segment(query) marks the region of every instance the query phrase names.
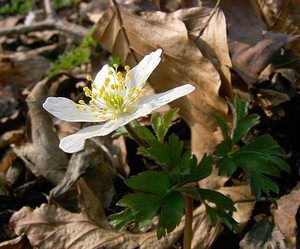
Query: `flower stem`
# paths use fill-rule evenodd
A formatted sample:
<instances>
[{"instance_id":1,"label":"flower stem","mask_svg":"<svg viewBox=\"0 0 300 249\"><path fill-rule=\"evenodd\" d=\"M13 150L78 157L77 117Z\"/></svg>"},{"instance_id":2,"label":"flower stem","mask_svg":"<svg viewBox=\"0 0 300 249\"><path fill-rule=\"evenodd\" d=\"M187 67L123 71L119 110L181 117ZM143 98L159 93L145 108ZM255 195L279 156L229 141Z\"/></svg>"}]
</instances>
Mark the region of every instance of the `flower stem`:
<instances>
[{"instance_id":1,"label":"flower stem","mask_svg":"<svg viewBox=\"0 0 300 249\"><path fill-rule=\"evenodd\" d=\"M184 196L185 212L185 219L184 234L183 249L191 249L192 235L192 230L193 212L193 200L191 196L186 195Z\"/></svg>"},{"instance_id":2,"label":"flower stem","mask_svg":"<svg viewBox=\"0 0 300 249\"><path fill-rule=\"evenodd\" d=\"M139 145L140 146L144 147L146 148L150 146L144 142L145 141L141 139L131 126L130 124L126 124L125 127L126 128L128 132L132 137Z\"/></svg>"}]
</instances>

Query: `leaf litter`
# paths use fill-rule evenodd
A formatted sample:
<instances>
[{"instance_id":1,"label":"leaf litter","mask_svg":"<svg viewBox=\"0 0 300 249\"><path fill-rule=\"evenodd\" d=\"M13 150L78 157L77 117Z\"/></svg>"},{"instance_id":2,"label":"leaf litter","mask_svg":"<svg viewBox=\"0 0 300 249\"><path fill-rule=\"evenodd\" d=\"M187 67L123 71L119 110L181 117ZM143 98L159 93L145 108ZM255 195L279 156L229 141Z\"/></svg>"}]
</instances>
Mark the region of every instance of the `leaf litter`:
<instances>
[{"instance_id":1,"label":"leaf litter","mask_svg":"<svg viewBox=\"0 0 300 249\"><path fill-rule=\"evenodd\" d=\"M297 118L287 125L292 113L299 109L298 85L299 81L299 18L297 1L227 1L199 1L181 5L181 1L168 5L170 1L155 1L142 4L132 0L130 5L120 3L113 8L103 1L79 2L80 13L73 8L64 21L72 22L80 16L89 24L79 28L80 32L74 36L69 28L62 30L60 26L49 25L51 30L43 31L37 19L33 22L35 30L27 31L25 26L17 26L23 20L18 16L3 23L4 29L0 40L2 47L0 65L0 90L3 101L1 107L1 141L5 131L21 129L26 135L22 142L9 138L5 146L1 147L1 190L0 197L4 204L0 208L2 241L0 248L17 248L28 238L31 245L46 248L55 248L58 244L62 248L167 248L180 243L183 226L183 219L175 232L158 241L152 228L135 234L133 230L120 233L112 230L107 221L106 215L116 211L115 199L125 191L116 192L121 188L114 182L122 175L130 174L127 163L132 161L143 166L148 163L141 161L139 157L128 153L131 149L127 140L125 150L123 142L113 145L120 148L113 152L112 140L106 140L108 150L103 150L104 141L91 142L87 151L75 154L70 158L58 148L58 137L69 130L66 124L51 119L40 106L49 94L58 94L65 89L72 89L71 98L78 98L78 86L84 81L80 75L96 71L101 66L87 63L73 68L66 68L63 73L51 79L45 79L52 58L78 45L78 40L86 33L88 25L100 17L94 29L94 39L112 55L120 57L122 62L134 66L144 55L158 48L163 48L163 60L149 81L155 91L160 92L187 83L193 83L197 88L197 92L183 99L177 100L173 105L180 108L180 114L191 130L191 147L199 159L204 152L210 152L222 138L211 113L216 113L226 119L229 125L231 119L225 98L231 98L236 91L249 99L252 108L264 114L262 127L258 127L256 133L267 131L274 135L292 155L289 160L292 164L294 175L288 183L282 182L283 193L289 193L298 181L298 146ZM221 188L229 178L219 177L210 180L206 185L232 197L238 210L235 214L240 223L239 237L246 233L246 238L235 239L241 248L251 248L279 243L284 246L295 243L295 216L297 208L294 192L280 198L277 209L269 203L255 203L248 189L241 184L237 175L232 180L233 186ZM193 248L218 248L218 238L223 239L224 232L221 225L212 228L202 206L195 210ZM248 233L260 231L250 223L262 214L264 218L258 225L270 232L258 242ZM37 190L47 195L48 204L44 204L47 198L38 197L32 202L23 198L19 191L30 191L35 186L43 186ZM8 218L12 215L6 210L15 210L9 224L18 236L13 242L12 237L7 231ZM100 51L101 65L108 57L107 52ZM68 83L58 82L65 73ZM293 207L285 209L286 203L290 203ZM92 51L98 54L99 47ZM92 3L100 9L92 8ZM13 173L17 167L17 177ZM75 125L71 130L80 128ZM289 131L290 126L295 133ZM14 34L8 32L14 30Z\"/></svg>"}]
</instances>

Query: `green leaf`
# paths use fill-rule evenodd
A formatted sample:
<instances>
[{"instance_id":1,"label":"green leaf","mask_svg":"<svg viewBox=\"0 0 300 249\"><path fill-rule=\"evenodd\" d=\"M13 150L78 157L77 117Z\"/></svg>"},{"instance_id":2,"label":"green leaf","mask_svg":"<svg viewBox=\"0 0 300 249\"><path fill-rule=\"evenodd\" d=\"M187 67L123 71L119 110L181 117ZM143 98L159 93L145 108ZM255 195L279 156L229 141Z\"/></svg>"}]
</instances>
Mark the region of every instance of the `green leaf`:
<instances>
[{"instance_id":1,"label":"green leaf","mask_svg":"<svg viewBox=\"0 0 300 249\"><path fill-rule=\"evenodd\" d=\"M194 167L191 167L190 174L182 176L179 180L178 184L176 185L181 186L182 186L186 184L186 183L195 182L199 181L207 177L211 174L212 170L212 156L207 156L205 153L200 162L197 166L192 165L190 165Z\"/></svg>"},{"instance_id":2,"label":"green leaf","mask_svg":"<svg viewBox=\"0 0 300 249\"><path fill-rule=\"evenodd\" d=\"M120 229L126 225L133 223L136 223L138 227L144 226L149 223L156 214L161 204L160 205L161 196L141 193L134 194L129 194L122 198L116 205L122 206L127 208L119 213L112 215L109 217L116 229Z\"/></svg>"},{"instance_id":3,"label":"green leaf","mask_svg":"<svg viewBox=\"0 0 300 249\"><path fill-rule=\"evenodd\" d=\"M152 114L151 121L152 126L159 142L163 143L164 141L165 135L166 135L169 128L171 127L172 123L173 120L178 111L178 109L172 109L170 110L161 116L157 113Z\"/></svg>"},{"instance_id":4,"label":"green leaf","mask_svg":"<svg viewBox=\"0 0 300 249\"><path fill-rule=\"evenodd\" d=\"M279 189L276 183L272 181L269 177L273 176L277 177L280 176L280 170L285 170L283 171L289 172L289 166L279 157L283 155L284 151L270 135L266 134L258 138L252 142L246 145L239 150L235 152L230 154L230 158L236 162L240 167L250 175L250 182L252 193L258 200L263 192L268 195L270 195L270 192L278 193Z\"/></svg>"},{"instance_id":5,"label":"green leaf","mask_svg":"<svg viewBox=\"0 0 300 249\"><path fill-rule=\"evenodd\" d=\"M225 140L228 136L228 129L227 125L223 120L222 118L217 115L213 113L212 115L213 115L216 121L216 122L221 129L223 136L223 137Z\"/></svg>"},{"instance_id":6,"label":"green leaf","mask_svg":"<svg viewBox=\"0 0 300 249\"><path fill-rule=\"evenodd\" d=\"M162 236L165 236L167 232L168 233L172 232L180 222L183 214L184 204L184 202L182 194L174 191L173 191L167 195L164 199L163 204L161 207L160 215L159 220L157 227L157 236L159 240Z\"/></svg>"},{"instance_id":7,"label":"green leaf","mask_svg":"<svg viewBox=\"0 0 300 249\"><path fill-rule=\"evenodd\" d=\"M202 201L205 200L213 203L218 207L223 208L221 209L232 211L236 211L236 209L234 206L234 202L228 197L216 191L208 189L198 189L199 194Z\"/></svg>"},{"instance_id":8,"label":"green leaf","mask_svg":"<svg viewBox=\"0 0 300 249\"><path fill-rule=\"evenodd\" d=\"M228 158L223 158L216 161L219 171L219 175L226 175L230 176L236 171L238 166L235 160L232 159L227 157Z\"/></svg>"},{"instance_id":9,"label":"green leaf","mask_svg":"<svg viewBox=\"0 0 300 249\"><path fill-rule=\"evenodd\" d=\"M125 179L125 184L131 188L135 190L144 192L153 193L163 193L167 191L171 186L171 180L168 175L164 172L160 171L146 171L141 173L136 176L133 176L126 180Z\"/></svg>"},{"instance_id":10,"label":"green leaf","mask_svg":"<svg viewBox=\"0 0 300 249\"><path fill-rule=\"evenodd\" d=\"M254 114L249 116L248 116L238 122L237 125L233 131L232 136L232 143L235 144L245 135L247 134L252 127L259 123L259 121L260 117L258 115Z\"/></svg>"},{"instance_id":11,"label":"green leaf","mask_svg":"<svg viewBox=\"0 0 300 249\"><path fill-rule=\"evenodd\" d=\"M156 139L152 132L147 128L143 126L137 126L132 128L134 129L134 130L138 136L147 142L147 141L156 140Z\"/></svg>"}]
</instances>

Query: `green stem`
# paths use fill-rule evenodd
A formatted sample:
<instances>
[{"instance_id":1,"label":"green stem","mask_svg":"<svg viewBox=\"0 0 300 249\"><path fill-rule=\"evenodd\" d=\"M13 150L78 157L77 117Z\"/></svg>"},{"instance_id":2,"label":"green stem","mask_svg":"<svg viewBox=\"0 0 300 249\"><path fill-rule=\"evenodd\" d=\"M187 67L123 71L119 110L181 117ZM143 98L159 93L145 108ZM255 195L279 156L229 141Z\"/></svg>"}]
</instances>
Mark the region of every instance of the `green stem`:
<instances>
[{"instance_id":1,"label":"green stem","mask_svg":"<svg viewBox=\"0 0 300 249\"><path fill-rule=\"evenodd\" d=\"M150 146L144 142L145 141L141 139L131 126L130 124L126 124L125 127L126 128L128 132L132 137L139 145L140 146L144 147L146 148Z\"/></svg>"},{"instance_id":2,"label":"green stem","mask_svg":"<svg viewBox=\"0 0 300 249\"><path fill-rule=\"evenodd\" d=\"M186 195L184 196L185 212L185 219L184 234L183 249L191 249L192 235L192 231L193 213L193 200L191 196Z\"/></svg>"}]
</instances>

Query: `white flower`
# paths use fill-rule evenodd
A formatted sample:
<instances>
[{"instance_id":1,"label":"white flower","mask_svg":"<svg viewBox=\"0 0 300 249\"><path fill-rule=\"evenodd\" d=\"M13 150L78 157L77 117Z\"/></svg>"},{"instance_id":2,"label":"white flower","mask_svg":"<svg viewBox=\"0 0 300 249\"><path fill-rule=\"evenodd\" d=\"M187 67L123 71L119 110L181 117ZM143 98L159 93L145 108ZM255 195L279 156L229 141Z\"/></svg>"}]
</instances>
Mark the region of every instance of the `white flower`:
<instances>
[{"instance_id":1,"label":"white flower","mask_svg":"<svg viewBox=\"0 0 300 249\"><path fill-rule=\"evenodd\" d=\"M143 58L143 59L137 66L130 70L129 66L125 66L126 73L125 78L122 73L117 71L117 64L112 67L105 65L98 73L90 88L86 87L83 88L84 94L90 99L87 104L83 99L76 103L69 99L61 97L48 97L43 105L44 109L56 117L65 121L78 122L100 122L99 125L90 126L62 139L59 146L64 152L73 153L82 150L86 139L97 136L103 136L109 134L117 128L124 125L137 118L149 114L154 110L176 99L188 94L194 90L194 86L187 84L162 93L149 96L143 95L145 91L144 87L146 81L152 72L160 62L162 50L158 49Z\"/></svg>"}]
</instances>

